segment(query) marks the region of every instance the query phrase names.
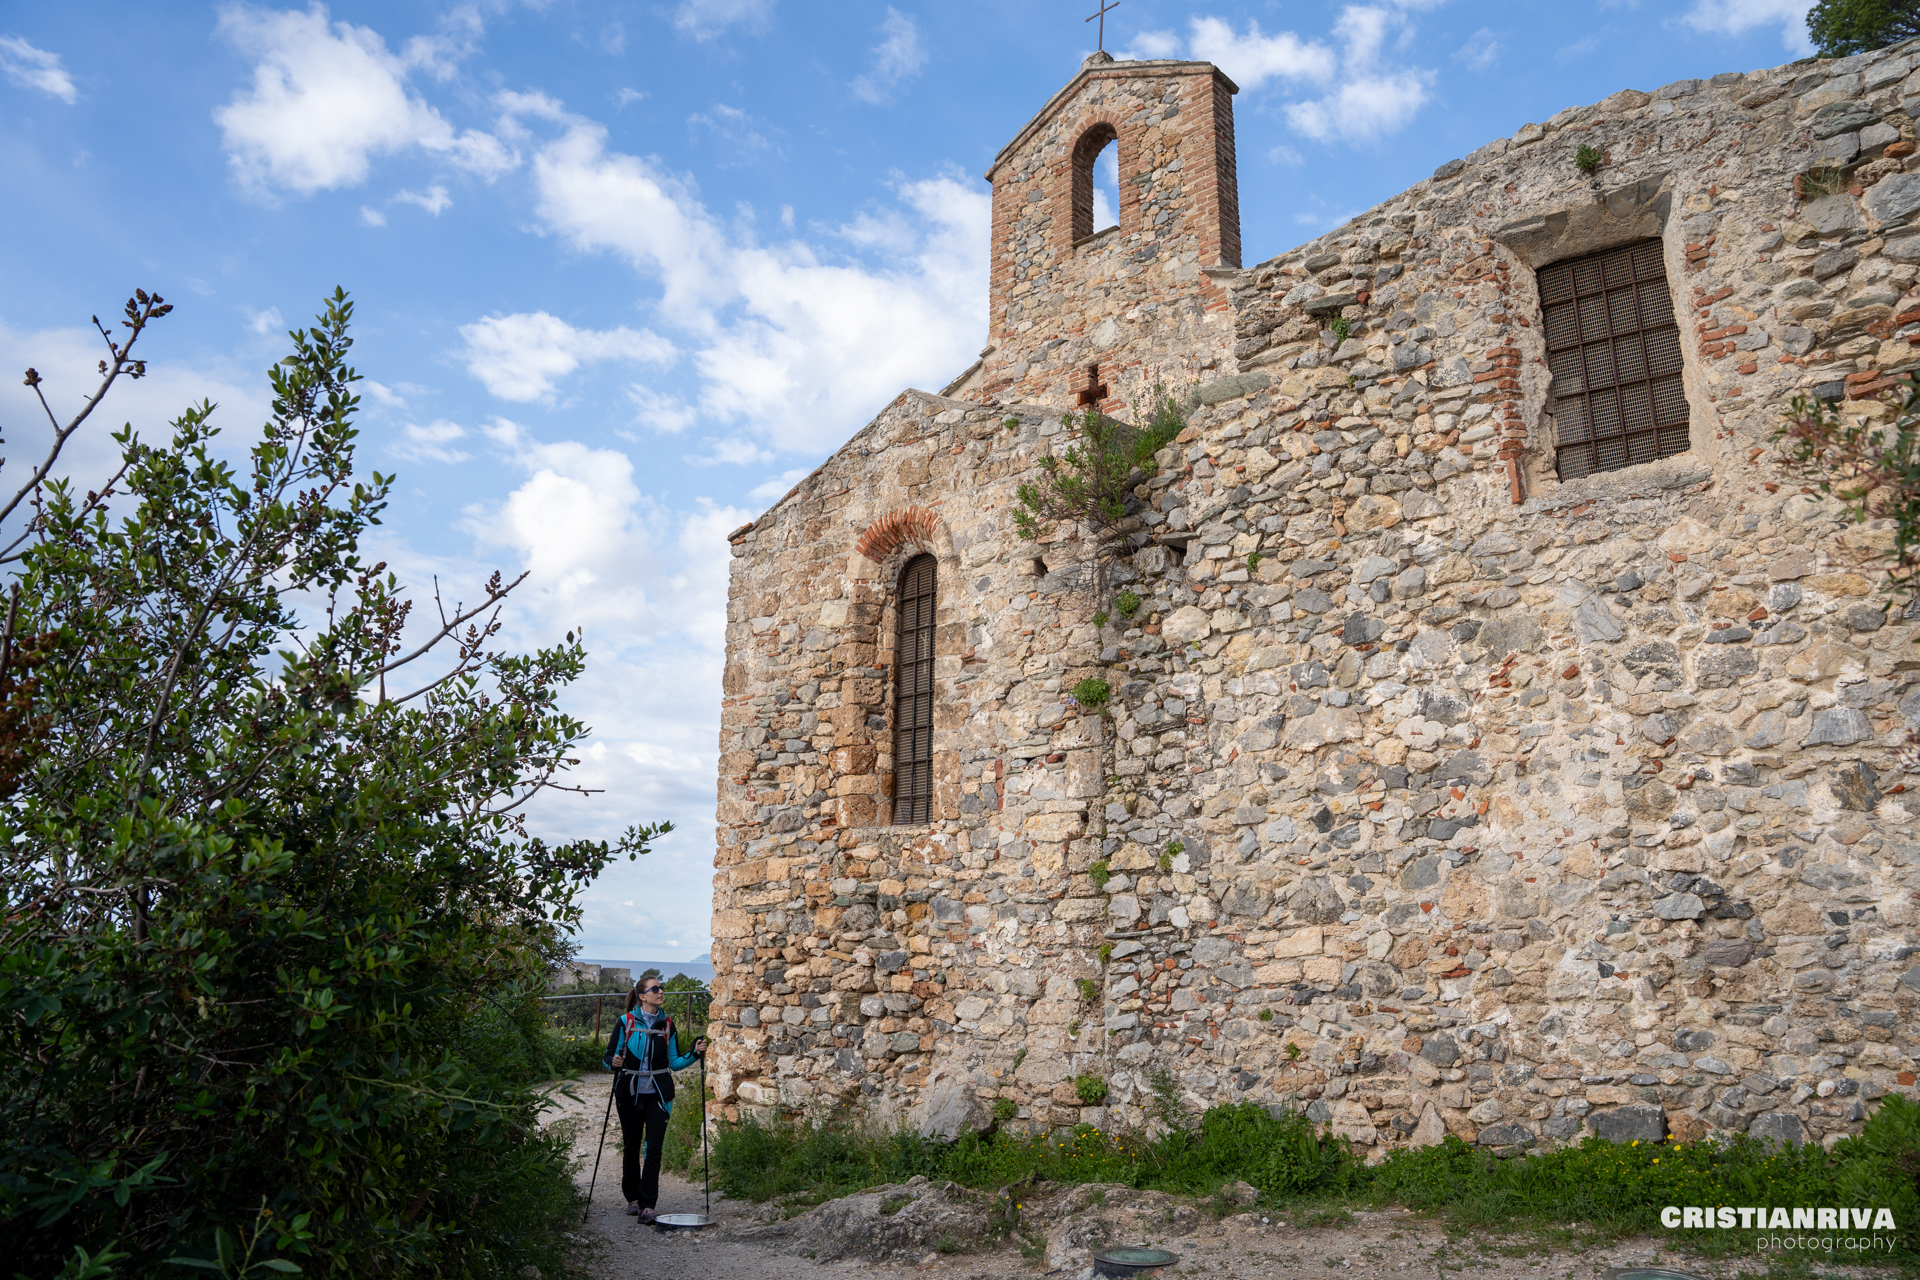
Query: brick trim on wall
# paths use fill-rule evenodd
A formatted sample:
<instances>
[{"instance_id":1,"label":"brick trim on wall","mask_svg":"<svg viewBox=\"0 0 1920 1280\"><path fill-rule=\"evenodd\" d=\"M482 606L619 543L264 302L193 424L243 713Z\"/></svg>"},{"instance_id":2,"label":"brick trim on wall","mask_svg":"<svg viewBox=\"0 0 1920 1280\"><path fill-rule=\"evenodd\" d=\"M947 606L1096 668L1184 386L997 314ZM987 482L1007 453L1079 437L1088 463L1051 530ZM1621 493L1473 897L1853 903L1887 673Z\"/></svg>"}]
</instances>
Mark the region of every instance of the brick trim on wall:
<instances>
[{"instance_id":1,"label":"brick trim on wall","mask_svg":"<svg viewBox=\"0 0 1920 1280\"><path fill-rule=\"evenodd\" d=\"M928 508L916 505L892 510L877 518L860 534L854 549L868 560L879 563L911 540L917 541L931 551L939 520L938 515Z\"/></svg>"}]
</instances>

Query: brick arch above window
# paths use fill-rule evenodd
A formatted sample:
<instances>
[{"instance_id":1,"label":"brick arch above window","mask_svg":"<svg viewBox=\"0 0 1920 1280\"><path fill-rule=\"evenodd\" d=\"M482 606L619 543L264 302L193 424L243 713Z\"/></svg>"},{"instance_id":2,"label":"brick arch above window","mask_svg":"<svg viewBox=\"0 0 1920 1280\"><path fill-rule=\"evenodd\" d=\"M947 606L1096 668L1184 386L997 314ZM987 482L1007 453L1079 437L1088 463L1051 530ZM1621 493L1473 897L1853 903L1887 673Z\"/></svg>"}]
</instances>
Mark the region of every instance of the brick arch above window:
<instances>
[{"instance_id":1,"label":"brick arch above window","mask_svg":"<svg viewBox=\"0 0 1920 1280\"><path fill-rule=\"evenodd\" d=\"M901 548L933 551L941 528L940 517L929 508L915 505L891 510L872 522L857 538L854 549L860 555L877 564L883 564Z\"/></svg>"}]
</instances>

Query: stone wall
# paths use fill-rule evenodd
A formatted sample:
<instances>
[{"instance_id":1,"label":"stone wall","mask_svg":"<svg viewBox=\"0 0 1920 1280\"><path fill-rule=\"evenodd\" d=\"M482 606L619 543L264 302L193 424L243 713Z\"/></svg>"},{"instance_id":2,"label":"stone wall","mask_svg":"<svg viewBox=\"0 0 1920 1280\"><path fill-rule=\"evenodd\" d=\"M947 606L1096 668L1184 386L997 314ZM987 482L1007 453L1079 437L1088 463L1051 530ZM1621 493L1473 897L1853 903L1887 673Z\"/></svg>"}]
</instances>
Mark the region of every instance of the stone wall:
<instances>
[{"instance_id":1,"label":"stone wall","mask_svg":"<svg viewBox=\"0 0 1920 1280\"><path fill-rule=\"evenodd\" d=\"M1822 1139L1857 1128L1874 1098L1914 1084L1920 843L1905 799L1908 731L1920 718L1915 624L1883 612L1874 560L1891 533L1851 524L1772 466L1768 441L1795 395L1818 395L1869 421L1920 330L1920 173L1909 173L1920 78L1906 49L1628 92L1520 129L1314 243L1247 270L1163 280L1168 306L1114 317L1111 351L1162 376L1186 360L1189 426L1145 485L1122 585L1141 605L1103 628L1044 571L1072 548L1021 542L1012 529L1013 487L1066 438L1064 387L1013 404L978 379L955 400L909 392L734 542L715 899L719 1106L798 1107L863 1099L873 1112L953 1115L1010 1097L1025 1124L1143 1123L1155 1073L1167 1071L1193 1106L1243 1098L1299 1105L1375 1151L1455 1133L1491 1147L1727 1129ZM1576 481L1557 481L1535 267L1658 236L1684 337L1692 448L1684 455ZM888 827L889 588L907 556L925 549L940 561L936 821ZM1081 1107L1069 1081L1086 1070L1110 1077L1110 1106ZM1066 693L1092 674L1112 683L1112 706L1090 714ZM1062 288L1055 310L1078 326L1086 300ZM1591 177L1574 164L1583 143L1605 157Z\"/></svg>"}]
</instances>

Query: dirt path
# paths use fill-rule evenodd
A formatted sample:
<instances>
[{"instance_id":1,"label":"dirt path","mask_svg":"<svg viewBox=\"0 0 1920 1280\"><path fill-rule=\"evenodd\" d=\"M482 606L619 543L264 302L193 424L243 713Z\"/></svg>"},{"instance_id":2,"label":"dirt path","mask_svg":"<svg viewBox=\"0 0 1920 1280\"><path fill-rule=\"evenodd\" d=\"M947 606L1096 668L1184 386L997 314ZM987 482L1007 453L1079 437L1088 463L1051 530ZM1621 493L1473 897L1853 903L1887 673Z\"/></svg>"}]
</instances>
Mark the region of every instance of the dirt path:
<instances>
[{"instance_id":1,"label":"dirt path","mask_svg":"<svg viewBox=\"0 0 1920 1280\"><path fill-rule=\"evenodd\" d=\"M1374 1276L1396 1280L1596 1280L1608 1268L1662 1266L1717 1280L1766 1275L1774 1261L1790 1266L1810 1260L1823 1280L1885 1280L1885 1269L1846 1267L1820 1258L1776 1258L1752 1254L1717 1260L1696 1259L1663 1249L1660 1241L1640 1237L1585 1248L1526 1237L1450 1236L1441 1225L1399 1210L1351 1214L1344 1225L1298 1226L1285 1214L1243 1213L1175 1238L1138 1241L1176 1253L1180 1260L1160 1276L1239 1280L1353 1280ZM711 1212L719 1225L703 1231L659 1233L626 1216L620 1195L618 1122L608 1133L593 1202L583 1231L589 1243L588 1275L594 1280L798 1280L811 1275L878 1280L1034 1280L1046 1274L1014 1248L955 1255L931 1254L917 1266L905 1267L853 1261L824 1264L778 1251L776 1243L738 1239L736 1231L753 1224L751 1204L715 1198ZM573 1124L578 1185L587 1187L606 1103L607 1077L576 1081L577 1100L557 1096L550 1119ZM659 1212L703 1212L701 1183L663 1173ZM1072 1280L1082 1269L1056 1273L1056 1280Z\"/></svg>"}]
</instances>

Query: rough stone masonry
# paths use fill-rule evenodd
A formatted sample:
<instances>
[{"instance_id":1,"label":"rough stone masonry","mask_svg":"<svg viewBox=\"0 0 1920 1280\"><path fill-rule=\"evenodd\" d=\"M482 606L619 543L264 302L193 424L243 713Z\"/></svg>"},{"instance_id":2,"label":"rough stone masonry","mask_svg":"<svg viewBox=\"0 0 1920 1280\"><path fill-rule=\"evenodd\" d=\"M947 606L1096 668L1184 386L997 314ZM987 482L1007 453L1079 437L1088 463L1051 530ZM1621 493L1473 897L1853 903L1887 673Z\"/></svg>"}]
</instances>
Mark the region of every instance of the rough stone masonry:
<instances>
[{"instance_id":1,"label":"rough stone masonry","mask_svg":"<svg viewBox=\"0 0 1920 1280\"><path fill-rule=\"evenodd\" d=\"M1446 1134L1497 1148L1728 1130L1818 1141L1857 1129L1877 1098L1916 1082L1920 865L1905 736L1920 720L1917 624L1885 612L1878 566L1891 531L1853 523L1778 472L1769 439L1797 395L1833 400L1853 419L1891 420L1881 394L1920 341L1920 45L1617 94L1497 140L1315 242L1242 269L1229 80L1207 63L1090 61L995 161L989 348L942 396L908 390L732 543L713 922L717 1111L865 1109L952 1132L1007 1099L1027 1126L1146 1124L1156 1081L1196 1107L1241 1099L1298 1107L1376 1152ZM1560 261L1647 241L1664 274L1684 373L1684 452L1564 481L1538 271ZM1066 445L1089 363L1122 417L1163 387L1189 408L1189 426L1134 495L1125 617L1065 588L1077 531L1036 546L1014 532L1015 486ZM931 821L892 825L895 587L909 558L937 557ZM1104 144L1120 148L1120 226L1094 230L1085 173ZM1111 683L1107 707L1077 707L1069 691L1089 676ZM1083 1106L1072 1080L1105 1076L1106 1104Z\"/></svg>"}]
</instances>

